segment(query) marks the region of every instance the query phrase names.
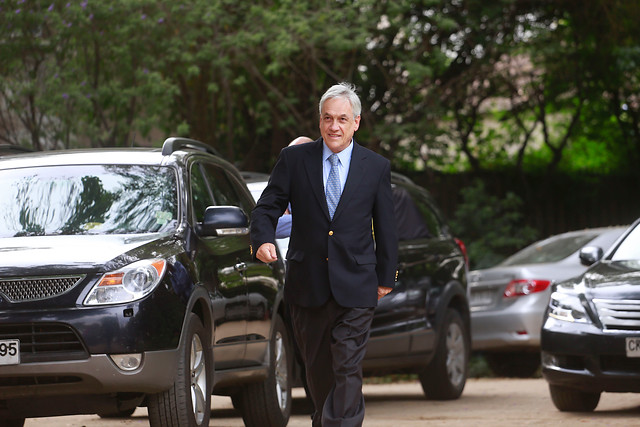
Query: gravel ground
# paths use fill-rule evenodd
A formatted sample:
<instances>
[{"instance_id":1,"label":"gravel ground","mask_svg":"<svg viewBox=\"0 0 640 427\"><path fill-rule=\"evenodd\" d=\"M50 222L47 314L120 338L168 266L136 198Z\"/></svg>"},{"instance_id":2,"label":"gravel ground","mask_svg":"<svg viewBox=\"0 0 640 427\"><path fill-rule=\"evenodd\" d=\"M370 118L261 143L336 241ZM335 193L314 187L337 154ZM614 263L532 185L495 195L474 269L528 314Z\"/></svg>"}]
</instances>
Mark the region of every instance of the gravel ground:
<instances>
[{"instance_id":1,"label":"gravel ground","mask_svg":"<svg viewBox=\"0 0 640 427\"><path fill-rule=\"evenodd\" d=\"M403 427L444 426L453 427L486 426L496 427L561 425L566 426L623 426L640 425L640 394L622 394L604 393L595 412L582 414L562 413L556 410L550 399L546 382L542 379L507 379L484 378L469 380L461 398L454 401L426 401L419 383L413 382L386 384L367 384L364 388L366 404L366 416L364 427ZM24 424L29 427L94 427L149 426L145 408L139 408L131 418L122 420L103 420L96 416L74 416L50 418L30 419ZM229 398L214 396L210 426L223 427L240 427L244 425L238 413L233 409ZM309 409L304 398L302 389L295 389L294 394L294 411L289 423L290 427L310 427Z\"/></svg>"}]
</instances>

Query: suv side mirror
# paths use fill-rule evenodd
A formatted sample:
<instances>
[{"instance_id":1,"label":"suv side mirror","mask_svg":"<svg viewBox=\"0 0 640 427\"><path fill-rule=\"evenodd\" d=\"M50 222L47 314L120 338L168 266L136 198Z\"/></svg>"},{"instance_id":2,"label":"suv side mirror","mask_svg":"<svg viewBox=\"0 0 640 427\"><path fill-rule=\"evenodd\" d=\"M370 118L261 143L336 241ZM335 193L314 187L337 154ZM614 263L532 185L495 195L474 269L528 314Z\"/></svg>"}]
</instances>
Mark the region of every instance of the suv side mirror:
<instances>
[{"instance_id":1,"label":"suv side mirror","mask_svg":"<svg viewBox=\"0 0 640 427\"><path fill-rule=\"evenodd\" d=\"M249 233L248 224L248 218L240 207L233 206L208 206L205 211L203 222L198 224L198 233L203 236L234 236L245 235Z\"/></svg>"},{"instance_id":2,"label":"suv side mirror","mask_svg":"<svg viewBox=\"0 0 640 427\"><path fill-rule=\"evenodd\" d=\"M580 260L582 264L586 266L590 266L602 259L604 253L602 248L595 246L585 246L580 250L579 255Z\"/></svg>"}]
</instances>

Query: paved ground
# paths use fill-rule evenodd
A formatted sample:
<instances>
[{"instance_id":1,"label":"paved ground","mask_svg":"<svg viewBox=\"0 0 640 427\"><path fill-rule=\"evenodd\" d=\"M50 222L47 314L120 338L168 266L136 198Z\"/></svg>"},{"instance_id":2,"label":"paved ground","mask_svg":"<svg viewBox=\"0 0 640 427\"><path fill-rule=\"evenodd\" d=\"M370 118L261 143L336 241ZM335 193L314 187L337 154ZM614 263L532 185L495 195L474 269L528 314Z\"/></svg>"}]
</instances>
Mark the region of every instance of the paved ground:
<instances>
[{"instance_id":1,"label":"paved ground","mask_svg":"<svg viewBox=\"0 0 640 427\"><path fill-rule=\"evenodd\" d=\"M570 414L557 411L550 400L546 382L542 379L470 379L460 400L443 402L425 400L419 383L408 383L377 385L366 385L364 389L367 409L364 427L421 427L425 426L472 427L542 426L553 425L590 427L595 426L625 426L640 425L640 394L603 394L599 405L595 412L586 414ZM103 420L96 416L81 416L35 419L27 420L25 425L29 427L92 427L149 426L145 408L139 408L129 420ZM243 427L242 420L233 408L228 398L214 396L211 426L222 427ZM289 423L290 427L310 427L308 411L300 389L294 391L294 412Z\"/></svg>"}]
</instances>

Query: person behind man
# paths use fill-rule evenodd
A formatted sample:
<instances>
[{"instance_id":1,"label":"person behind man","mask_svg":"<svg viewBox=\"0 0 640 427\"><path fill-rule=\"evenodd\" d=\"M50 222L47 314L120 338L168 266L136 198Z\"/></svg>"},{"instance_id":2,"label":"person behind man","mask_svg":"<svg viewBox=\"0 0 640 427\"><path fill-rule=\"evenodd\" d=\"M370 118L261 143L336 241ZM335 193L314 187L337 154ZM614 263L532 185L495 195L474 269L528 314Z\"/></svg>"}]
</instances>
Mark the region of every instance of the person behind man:
<instances>
[{"instance_id":1,"label":"person behind man","mask_svg":"<svg viewBox=\"0 0 640 427\"><path fill-rule=\"evenodd\" d=\"M277 257L274 241L277 220L290 202L293 214L285 288L285 299L289 306L294 334L305 364L308 389L315 408L312 423L314 427L361 426L364 418L364 400L362 392L362 365L374 310L379 298L390 292L395 284L397 257L397 241L390 178L390 161L356 143L353 137L360 124L361 103L352 85L342 82L329 88L319 100L321 138L314 142L283 148L273 169L270 180L252 213L251 241L255 257L266 263L275 261Z\"/></svg>"},{"instance_id":2,"label":"person behind man","mask_svg":"<svg viewBox=\"0 0 640 427\"><path fill-rule=\"evenodd\" d=\"M291 216L290 207L288 207L283 214L279 219L277 224L275 237L278 239L286 238L290 237L291 225ZM310 138L305 136L299 136L290 142L287 146L292 146L314 141Z\"/></svg>"}]
</instances>

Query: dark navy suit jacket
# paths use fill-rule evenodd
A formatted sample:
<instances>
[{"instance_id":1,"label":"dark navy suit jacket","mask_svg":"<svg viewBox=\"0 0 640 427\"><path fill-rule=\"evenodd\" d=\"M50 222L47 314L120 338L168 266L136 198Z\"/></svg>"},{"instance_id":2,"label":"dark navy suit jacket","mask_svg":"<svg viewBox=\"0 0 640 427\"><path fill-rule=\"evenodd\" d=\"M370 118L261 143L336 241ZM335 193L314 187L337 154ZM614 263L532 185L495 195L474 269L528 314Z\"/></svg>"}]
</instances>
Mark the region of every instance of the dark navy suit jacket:
<instances>
[{"instance_id":1,"label":"dark navy suit jacket","mask_svg":"<svg viewBox=\"0 0 640 427\"><path fill-rule=\"evenodd\" d=\"M254 252L265 242L273 243L277 221L290 202L293 214L291 235L287 257L288 266L285 288L285 300L306 307L321 306L332 296L342 307L375 307L377 303L377 286L394 287L397 264L397 240L390 180L390 162L385 158L357 144L355 140L348 174L344 189L332 220L329 215L324 191L322 156L323 142L321 138L313 142L287 147L282 150L271 174L269 182L252 213L251 226L251 239Z\"/></svg>"}]
</instances>

